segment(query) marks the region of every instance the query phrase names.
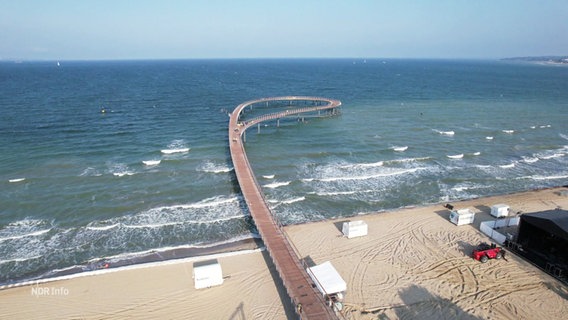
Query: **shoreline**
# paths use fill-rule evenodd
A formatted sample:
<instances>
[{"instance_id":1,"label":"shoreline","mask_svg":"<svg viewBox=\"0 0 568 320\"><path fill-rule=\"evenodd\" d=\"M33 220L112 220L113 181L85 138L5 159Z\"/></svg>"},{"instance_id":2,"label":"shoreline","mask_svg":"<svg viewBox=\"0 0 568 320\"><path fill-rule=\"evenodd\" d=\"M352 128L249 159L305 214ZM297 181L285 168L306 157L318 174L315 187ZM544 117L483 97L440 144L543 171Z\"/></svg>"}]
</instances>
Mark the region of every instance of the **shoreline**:
<instances>
[{"instance_id":1,"label":"shoreline","mask_svg":"<svg viewBox=\"0 0 568 320\"><path fill-rule=\"evenodd\" d=\"M0 283L0 291L8 288L24 286L35 283L49 282L72 278L74 276L79 277L83 274L91 275L97 271L121 269L139 265L151 264L156 265L162 263L166 264L171 261L191 259L248 250L264 250L264 244L259 235L253 234L249 237L227 242L216 243L200 246L180 246L171 248L153 249L139 253L130 253L97 259L93 259L87 263L59 269L50 270L38 276L13 280ZM310 221L282 226L286 229L291 227L358 218L387 213L405 212L405 210L420 209L439 206L446 203L452 203L456 205L472 201L527 194L542 191L568 188L568 185L533 189L524 191L477 197L474 198L420 205L412 205L403 207L372 212L361 213L342 217L334 217L322 220ZM105 263L109 263L108 267L102 267Z\"/></svg>"},{"instance_id":2,"label":"shoreline","mask_svg":"<svg viewBox=\"0 0 568 320\"><path fill-rule=\"evenodd\" d=\"M253 249L244 249L225 251L195 256L191 256L183 258L178 258L160 261L148 262L127 265L120 267L93 270L52 277L43 278L35 280L28 280L12 284L0 285L0 291L16 288L31 286L36 286L40 284L69 280L85 277L90 277L119 272L132 270L145 269L178 264L183 264L193 262L243 255L265 251L265 246Z\"/></svg>"},{"instance_id":3,"label":"shoreline","mask_svg":"<svg viewBox=\"0 0 568 320\"><path fill-rule=\"evenodd\" d=\"M479 241L489 241L475 224L456 226L448 220L449 210L440 203L436 204L285 226L284 231L302 259L315 264L330 261L347 283L344 314L350 319L387 318L414 318L419 313L422 319L459 318L487 319L546 317L550 319L561 319L568 311L568 287L513 253L501 260L492 260L484 264L471 258L471 250ZM216 318L287 319L293 313L284 288L268 252L262 248L255 248L259 242L252 239L236 245L217 247L199 256L143 263L77 274L8 286L0 287L0 318L22 319L43 317L96 319L107 318ZM492 204L503 203L510 205L512 212L529 212L568 207L567 186L562 186L451 202L456 208L469 207L476 211L476 220L490 219L487 211ZM206 289L195 289L192 274L196 261L217 259L223 270L224 284ZM349 239L342 235L341 223L347 220L364 220L369 226L368 236Z\"/></svg>"},{"instance_id":4,"label":"shoreline","mask_svg":"<svg viewBox=\"0 0 568 320\"><path fill-rule=\"evenodd\" d=\"M137 266L167 264L171 262L188 260L211 256L236 252L264 249L264 246L260 237L254 235L249 238L239 239L239 240L203 246L181 246L168 249L152 249L139 254L126 254L121 258L117 258L118 256L94 259L87 263L68 267L61 269L50 270L38 276L12 280L6 282L0 283L0 290L40 283L50 282L84 276L90 276L106 270L118 271Z\"/></svg>"}]
</instances>

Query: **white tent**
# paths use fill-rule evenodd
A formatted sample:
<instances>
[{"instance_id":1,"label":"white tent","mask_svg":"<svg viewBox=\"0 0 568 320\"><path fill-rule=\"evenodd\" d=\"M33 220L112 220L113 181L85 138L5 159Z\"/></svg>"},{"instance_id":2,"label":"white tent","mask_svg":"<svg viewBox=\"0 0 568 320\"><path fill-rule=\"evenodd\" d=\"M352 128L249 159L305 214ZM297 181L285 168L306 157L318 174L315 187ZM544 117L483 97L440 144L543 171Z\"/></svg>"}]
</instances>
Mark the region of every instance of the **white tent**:
<instances>
[{"instance_id":1,"label":"white tent","mask_svg":"<svg viewBox=\"0 0 568 320\"><path fill-rule=\"evenodd\" d=\"M459 210L450 212L450 217L449 217L451 222L459 226L459 225L470 224L474 222L475 214L475 213L468 209L461 209Z\"/></svg>"},{"instance_id":2,"label":"white tent","mask_svg":"<svg viewBox=\"0 0 568 320\"><path fill-rule=\"evenodd\" d=\"M491 215L498 218L508 216L509 210L509 206L505 204L496 204L491 207Z\"/></svg>"},{"instance_id":3,"label":"white tent","mask_svg":"<svg viewBox=\"0 0 568 320\"><path fill-rule=\"evenodd\" d=\"M365 221L359 220L358 221L354 221L344 222L342 227L342 231L344 235L348 238L363 236L367 235L368 231L368 227Z\"/></svg>"},{"instance_id":4,"label":"white tent","mask_svg":"<svg viewBox=\"0 0 568 320\"><path fill-rule=\"evenodd\" d=\"M330 262L328 261L318 265L314 266L306 269L310 277L314 282L319 290L324 296L334 294L339 294L343 295L347 288L346 283L339 274Z\"/></svg>"},{"instance_id":5,"label":"white tent","mask_svg":"<svg viewBox=\"0 0 568 320\"><path fill-rule=\"evenodd\" d=\"M193 270L193 276L196 289L206 288L214 286L221 285L223 282L222 268L216 259L215 260L211 260L199 262L194 263Z\"/></svg>"}]
</instances>

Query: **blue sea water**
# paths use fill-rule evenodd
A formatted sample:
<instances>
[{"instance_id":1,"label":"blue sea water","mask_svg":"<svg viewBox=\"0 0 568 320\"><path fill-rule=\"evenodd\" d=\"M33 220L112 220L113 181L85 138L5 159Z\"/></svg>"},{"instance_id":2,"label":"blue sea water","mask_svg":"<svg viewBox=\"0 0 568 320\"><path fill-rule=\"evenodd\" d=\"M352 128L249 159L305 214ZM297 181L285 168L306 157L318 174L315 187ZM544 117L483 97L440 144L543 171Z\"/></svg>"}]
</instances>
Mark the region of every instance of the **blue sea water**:
<instances>
[{"instance_id":1,"label":"blue sea water","mask_svg":"<svg viewBox=\"0 0 568 320\"><path fill-rule=\"evenodd\" d=\"M568 184L568 67L497 61L400 60L360 59L296 60L91 61L0 63L0 284L54 274L53 270L88 269L91 264L102 259L110 262L178 248L192 248L230 242L255 236L254 226L239 194L228 152L227 113L244 101L263 97L293 95L321 96L342 100L342 115L327 119L311 119L306 123L268 124L247 132L247 153L274 213L286 224L499 194ZM259 108L246 115L251 117L264 110Z\"/></svg>"}]
</instances>

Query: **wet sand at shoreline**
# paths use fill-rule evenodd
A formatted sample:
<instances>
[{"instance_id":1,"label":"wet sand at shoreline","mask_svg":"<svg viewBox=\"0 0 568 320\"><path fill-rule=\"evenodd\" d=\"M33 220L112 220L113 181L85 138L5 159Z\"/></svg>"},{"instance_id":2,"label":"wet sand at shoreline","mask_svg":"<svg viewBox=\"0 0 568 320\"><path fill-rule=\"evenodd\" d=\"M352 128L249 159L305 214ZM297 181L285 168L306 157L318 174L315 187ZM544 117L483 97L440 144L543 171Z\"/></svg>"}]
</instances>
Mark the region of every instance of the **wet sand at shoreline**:
<instances>
[{"instance_id":1,"label":"wet sand at shoreline","mask_svg":"<svg viewBox=\"0 0 568 320\"><path fill-rule=\"evenodd\" d=\"M506 254L506 260L491 260L483 265L469 256L474 246L489 239L478 230L479 221L491 218L487 213L492 204L507 203L513 212L532 212L557 208L568 209L568 197L558 193L566 188L555 188L451 203L457 208L469 208L476 213L476 224L456 226L448 221L449 212L441 204L284 227L286 232L302 257L317 264L330 260L347 283L344 312L347 319L532 319L536 318L561 319L568 313L568 288L527 262L511 253ZM54 318L109 319L123 318L149 319L288 319L294 314L286 300L285 293L266 252L258 250L245 250L209 256L184 259L105 270L73 278L0 290L0 319ZM192 278L193 262L217 258L223 269L224 283L218 287L196 290ZM348 220L364 220L368 225L369 235L349 240L341 235L341 223Z\"/></svg>"}]
</instances>

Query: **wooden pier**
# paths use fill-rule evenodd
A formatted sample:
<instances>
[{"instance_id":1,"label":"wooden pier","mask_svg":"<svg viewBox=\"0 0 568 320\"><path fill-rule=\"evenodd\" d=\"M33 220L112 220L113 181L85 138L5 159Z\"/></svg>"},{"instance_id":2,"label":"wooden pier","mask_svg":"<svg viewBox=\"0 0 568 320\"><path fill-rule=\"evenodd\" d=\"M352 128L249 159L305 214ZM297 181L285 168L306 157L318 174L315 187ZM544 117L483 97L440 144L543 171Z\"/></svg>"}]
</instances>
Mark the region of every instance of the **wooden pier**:
<instances>
[{"instance_id":1,"label":"wooden pier","mask_svg":"<svg viewBox=\"0 0 568 320\"><path fill-rule=\"evenodd\" d=\"M332 309L327 306L326 302L307 273L305 267L268 206L260 186L254 175L245 151L243 137L246 130L252 126L268 120L276 120L302 114L325 111L331 115L335 114L341 102L337 100L317 97L285 96L259 99L245 102L236 107L230 116L229 129L230 151L235 173L244 198L262 239L291 300L300 319L339 319ZM241 121L241 114L247 107L262 103L268 104L272 101L285 101L289 102L284 111L265 114L245 121ZM314 106L295 108L291 105L293 101L309 101L315 103Z\"/></svg>"}]
</instances>

